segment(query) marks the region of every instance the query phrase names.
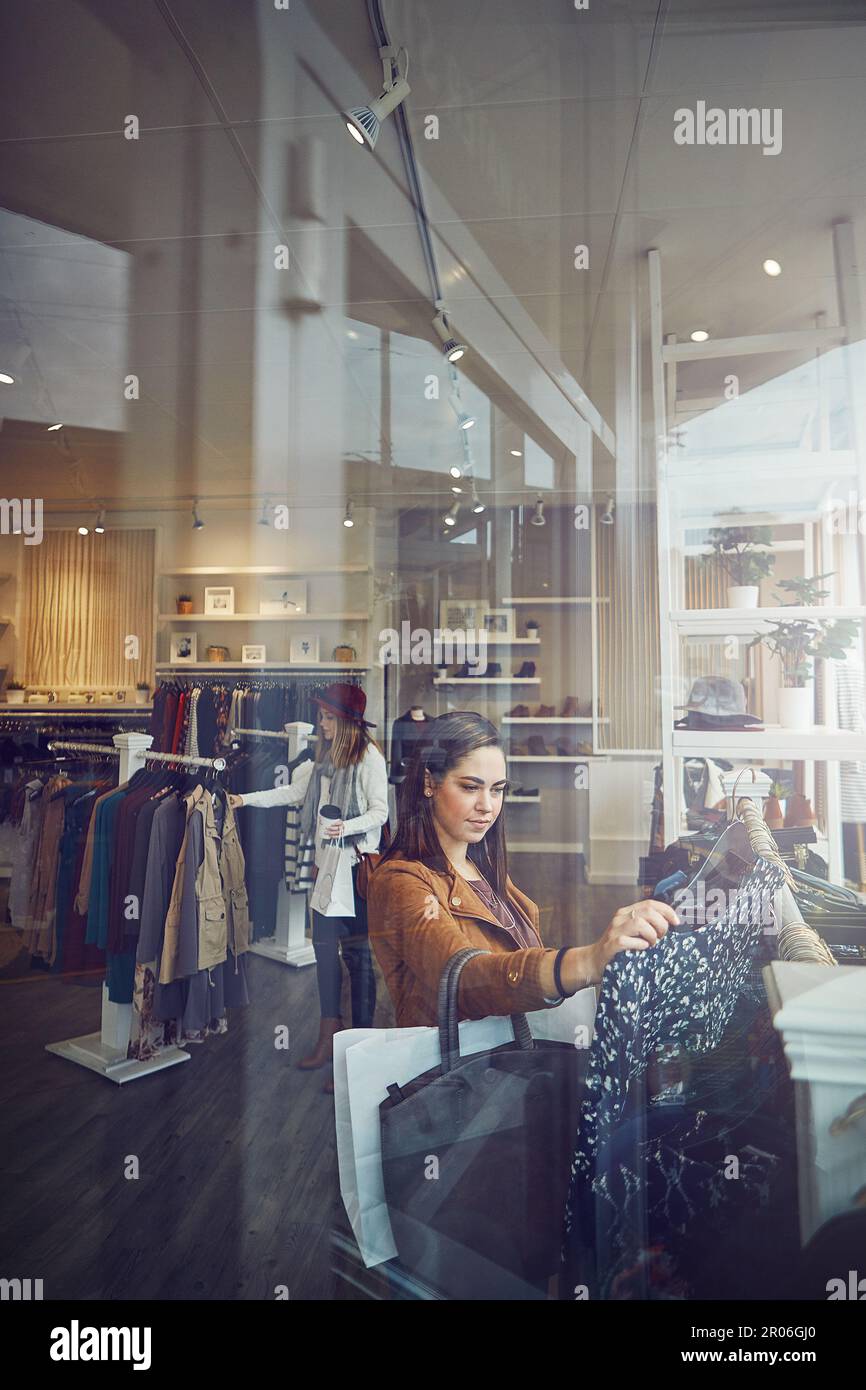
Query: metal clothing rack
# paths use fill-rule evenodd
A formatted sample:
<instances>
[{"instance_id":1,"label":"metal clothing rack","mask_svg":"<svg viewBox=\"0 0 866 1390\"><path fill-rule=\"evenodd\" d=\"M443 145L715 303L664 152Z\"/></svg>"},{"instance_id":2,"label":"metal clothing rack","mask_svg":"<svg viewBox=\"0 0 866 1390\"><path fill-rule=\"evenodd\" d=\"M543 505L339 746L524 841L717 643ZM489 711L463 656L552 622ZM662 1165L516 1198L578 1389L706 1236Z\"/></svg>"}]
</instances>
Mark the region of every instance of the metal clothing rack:
<instances>
[{"instance_id":1,"label":"metal clothing rack","mask_svg":"<svg viewBox=\"0 0 866 1390\"><path fill-rule=\"evenodd\" d=\"M296 968L315 964L315 953L306 935L307 922L306 893L289 892L283 878L278 893L275 936L260 939L249 946L251 952ZM282 733L268 730L232 728L231 737L275 740L285 745L287 758L290 763L303 751L314 731L314 726L305 720L287 723Z\"/></svg>"},{"instance_id":2,"label":"metal clothing rack","mask_svg":"<svg viewBox=\"0 0 866 1390\"><path fill-rule=\"evenodd\" d=\"M186 1049L176 1045L165 1048L148 1060L129 1059L127 1055L133 1016L133 1004L118 1004L110 1000L107 985L103 984L100 1032L46 1045L46 1049L120 1084L192 1059ZM149 760L184 766L207 767L219 772L227 766L224 758L205 758L148 751L153 741L151 734L124 733L113 736L113 746L69 740L51 740L49 750L103 754L119 760L119 783L123 784Z\"/></svg>"},{"instance_id":3,"label":"metal clothing rack","mask_svg":"<svg viewBox=\"0 0 866 1390\"><path fill-rule=\"evenodd\" d=\"M247 737L267 739L273 739L285 742L289 739L290 735L288 731L273 731L258 729L232 728L231 733L231 737Z\"/></svg>"}]
</instances>

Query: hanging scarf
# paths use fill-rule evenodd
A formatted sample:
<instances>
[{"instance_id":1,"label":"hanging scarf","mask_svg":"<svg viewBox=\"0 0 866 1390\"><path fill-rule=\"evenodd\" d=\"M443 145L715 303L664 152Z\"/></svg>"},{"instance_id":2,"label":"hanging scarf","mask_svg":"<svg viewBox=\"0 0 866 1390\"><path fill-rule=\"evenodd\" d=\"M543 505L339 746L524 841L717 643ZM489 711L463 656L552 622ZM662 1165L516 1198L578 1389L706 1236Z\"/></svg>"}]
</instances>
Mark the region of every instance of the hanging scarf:
<instances>
[{"instance_id":1,"label":"hanging scarf","mask_svg":"<svg viewBox=\"0 0 866 1390\"><path fill-rule=\"evenodd\" d=\"M347 821L361 815L357 793L358 763L348 767L334 768L330 755L325 760L315 764L300 812L300 848L314 840L321 797L321 785L323 777L330 777L329 802L340 807L342 820ZM344 845L353 846L362 839L366 832L361 831L342 836Z\"/></svg>"}]
</instances>

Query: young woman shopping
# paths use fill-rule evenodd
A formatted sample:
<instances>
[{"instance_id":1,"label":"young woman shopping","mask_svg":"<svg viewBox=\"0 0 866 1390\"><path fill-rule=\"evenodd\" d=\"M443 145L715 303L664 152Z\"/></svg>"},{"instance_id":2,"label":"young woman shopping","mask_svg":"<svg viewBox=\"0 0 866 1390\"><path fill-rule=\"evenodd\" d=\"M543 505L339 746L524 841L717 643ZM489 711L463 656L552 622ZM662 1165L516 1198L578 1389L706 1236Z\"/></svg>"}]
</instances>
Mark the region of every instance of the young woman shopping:
<instances>
[{"instance_id":1,"label":"young woman shopping","mask_svg":"<svg viewBox=\"0 0 866 1390\"><path fill-rule=\"evenodd\" d=\"M402 789L397 833L371 875L368 901L371 940L394 1003L397 1026L437 1025L437 994L443 967L451 955L471 945L486 952L469 961L460 978L458 1004L461 1019L539 1010L600 979L606 963L622 950L648 950L679 920L670 906L650 899L619 909L595 944L556 951L542 946L537 905L517 889L508 875L505 836L501 813L506 787L506 762L499 734L493 725L477 713L457 712L439 716L428 728L433 745L416 751Z\"/></svg>"},{"instance_id":2,"label":"young woman shopping","mask_svg":"<svg viewBox=\"0 0 866 1390\"><path fill-rule=\"evenodd\" d=\"M314 758L298 764L288 785L270 790L229 797L232 806L270 807L280 805L300 807L298 862L313 854L321 861L323 841L338 841L351 866L352 902L350 912L345 902L336 901L333 910L313 911L313 935L321 1016L319 1038L312 1053L297 1063L301 1069L316 1069L332 1061L333 1035L343 1027L341 1012L342 973L339 952L349 972L353 1027L372 1027L377 989L368 940L366 901L357 895L356 880L361 855L378 852L381 830L388 817L387 767L383 755L367 731L375 726L364 719L366 696L358 686L335 682L318 698L320 731ZM339 807L340 815L319 824L320 809L332 805ZM334 1083L329 1079L323 1088L331 1094Z\"/></svg>"}]
</instances>

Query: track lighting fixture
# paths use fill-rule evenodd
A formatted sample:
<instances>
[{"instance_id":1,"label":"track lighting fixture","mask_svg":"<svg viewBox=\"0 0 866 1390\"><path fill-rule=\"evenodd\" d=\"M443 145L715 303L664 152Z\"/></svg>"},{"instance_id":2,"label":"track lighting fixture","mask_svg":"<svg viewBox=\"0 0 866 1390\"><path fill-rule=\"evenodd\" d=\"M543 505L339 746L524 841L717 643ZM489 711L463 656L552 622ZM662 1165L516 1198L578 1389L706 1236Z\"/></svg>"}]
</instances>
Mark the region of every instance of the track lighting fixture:
<instances>
[{"instance_id":1,"label":"track lighting fixture","mask_svg":"<svg viewBox=\"0 0 866 1390\"><path fill-rule=\"evenodd\" d=\"M205 523L199 516L197 508L197 500L193 502L192 511L192 529L197 530L204 529Z\"/></svg>"},{"instance_id":2,"label":"track lighting fixture","mask_svg":"<svg viewBox=\"0 0 866 1390\"><path fill-rule=\"evenodd\" d=\"M691 332L690 337L692 341L699 343L707 341L709 337L708 331L701 329L697 329Z\"/></svg>"},{"instance_id":3,"label":"track lighting fixture","mask_svg":"<svg viewBox=\"0 0 866 1390\"><path fill-rule=\"evenodd\" d=\"M354 527L353 510L354 505L351 499L347 502L343 522L343 526L350 529Z\"/></svg>"},{"instance_id":4,"label":"track lighting fixture","mask_svg":"<svg viewBox=\"0 0 866 1390\"><path fill-rule=\"evenodd\" d=\"M407 80L408 70L408 55L405 48L399 49L392 45L380 47L379 52L383 65L383 89L380 96L368 104L363 104L349 108L342 113L349 133L358 144L365 145L372 151L377 143L382 121L408 96L411 90ZM402 73L400 69L401 58L403 65Z\"/></svg>"},{"instance_id":5,"label":"track lighting fixture","mask_svg":"<svg viewBox=\"0 0 866 1390\"><path fill-rule=\"evenodd\" d=\"M14 377L8 373L4 372L0 372L0 383L5 384L14 384Z\"/></svg>"},{"instance_id":6,"label":"track lighting fixture","mask_svg":"<svg viewBox=\"0 0 866 1390\"><path fill-rule=\"evenodd\" d=\"M103 507L99 512L94 528L94 532L101 535L105 533L105 510Z\"/></svg>"},{"instance_id":7,"label":"track lighting fixture","mask_svg":"<svg viewBox=\"0 0 866 1390\"><path fill-rule=\"evenodd\" d=\"M441 340L443 354L449 363L454 363L461 359L467 350L466 345L454 337L441 301L437 301L437 313L432 322L434 328Z\"/></svg>"},{"instance_id":8,"label":"track lighting fixture","mask_svg":"<svg viewBox=\"0 0 866 1390\"><path fill-rule=\"evenodd\" d=\"M54 432L59 430L63 427L62 422L60 422L47 427L47 432Z\"/></svg>"},{"instance_id":9,"label":"track lighting fixture","mask_svg":"<svg viewBox=\"0 0 866 1390\"><path fill-rule=\"evenodd\" d=\"M452 494L462 494L463 489L461 484L452 484L451 488Z\"/></svg>"},{"instance_id":10,"label":"track lighting fixture","mask_svg":"<svg viewBox=\"0 0 866 1390\"><path fill-rule=\"evenodd\" d=\"M458 392L453 392L449 397L449 402L457 418L458 424L463 431L472 428L476 423L475 417L466 412L463 408Z\"/></svg>"},{"instance_id":11,"label":"track lighting fixture","mask_svg":"<svg viewBox=\"0 0 866 1390\"><path fill-rule=\"evenodd\" d=\"M89 533L89 529L87 525L81 524L78 528L78 534L82 536L87 536Z\"/></svg>"},{"instance_id":12,"label":"track lighting fixture","mask_svg":"<svg viewBox=\"0 0 866 1390\"><path fill-rule=\"evenodd\" d=\"M599 524L610 526L614 524L615 497L608 496L606 502L605 509L599 518Z\"/></svg>"},{"instance_id":13,"label":"track lighting fixture","mask_svg":"<svg viewBox=\"0 0 866 1390\"><path fill-rule=\"evenodd\" d=\"M542 497L539 494L536 498L534 512L530 519L530 524L538 527L542 527L546 525L546 520L544 516L544 505Z\"/></svg>"},{"instance_id":14,"label":"track lighting fixture","mask_svg":"<svg viewBox=\"0 0 866 1390\"><path fill-rule=\"evenodd\" d=\"M458 479L462 477L462 471L457 465L452 465L449 470L450 475L454 478Z\"/></svg>"},{"instance_id":15,"label":"track lighting fixture","mask_svg":"<svg viewBox=\"0 0 866 1390\"><path fill-rule=\"evenodd\" d=\"M473 482L471 500L473 513L479 514L485 511L485 504L480 500L474 483Z\"/></svg>"},{"instance_id":16,"label":"track lighting fixture","mask_svg":"<svg viewBox=\"0 0 866 1390\"><path fill-rule=\"evenodd\" d=\"M443 519L444 525L448 527L454 527L459 513L460 501L455 501L452 506L445 515Z\"/></svg>"}]
</instances>

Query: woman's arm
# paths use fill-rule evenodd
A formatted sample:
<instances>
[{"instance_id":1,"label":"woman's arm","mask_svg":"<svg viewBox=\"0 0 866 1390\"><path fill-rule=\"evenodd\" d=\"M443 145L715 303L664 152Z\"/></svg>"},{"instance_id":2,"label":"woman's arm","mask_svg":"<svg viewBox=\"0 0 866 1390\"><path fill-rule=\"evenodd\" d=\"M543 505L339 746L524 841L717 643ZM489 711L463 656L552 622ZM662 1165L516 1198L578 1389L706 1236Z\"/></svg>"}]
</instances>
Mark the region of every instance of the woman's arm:
<instances>
[{"instance_id":1,"label":"woman's arm","mask_svg":"<svg viewBox=\"0 0 866 1390\"><path fill-rule=\"evenodd\" d=\"M257 807L262 808L299 805L303 802L312 774L314 763L312 759L307 759L296 767L289 784L271 789L241 795L233 805Z\"/></svg>"},{"instance_id":2,"label":"woman's arm","mask_svg":"<svg viewBox=\"0 0 866 1390\"><path fill-rule=\"evenodd\" d=\"M357 834L380 827L387 821L389 813L388 796L387 766L383 756L378 749L370 745L359 768L359 780L367 805L367 811L343 822L342 834Z\"/></svg>"},{"instance_id":3,"label":"woman's arm","mask_svg":"<svg viewBox=\"0 0 866 1390\"><path fill-rule=\"evenodd\" d=\"M421 865L389 863L373 873L369 893L369 932L375 949L381 944L386 955L399 957L421 987L430 1014L436 1017L439 979L448 958L468 945L467 937L433 889ZM538 947L479 955L468 962L460 976L459 1005L463 1017L475 1018L541 1009L559 994L554 979L555 950ZM608 961L622 949L645 950L666 934L669 922L676 922L676 915L667 904L649 901L619 909L600 939L591 946L568 948L561 962L560 976L567 993L598 982Z\"/></svg>"}]
</instances>

